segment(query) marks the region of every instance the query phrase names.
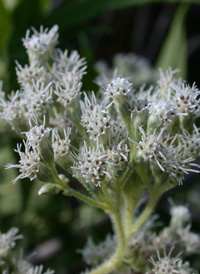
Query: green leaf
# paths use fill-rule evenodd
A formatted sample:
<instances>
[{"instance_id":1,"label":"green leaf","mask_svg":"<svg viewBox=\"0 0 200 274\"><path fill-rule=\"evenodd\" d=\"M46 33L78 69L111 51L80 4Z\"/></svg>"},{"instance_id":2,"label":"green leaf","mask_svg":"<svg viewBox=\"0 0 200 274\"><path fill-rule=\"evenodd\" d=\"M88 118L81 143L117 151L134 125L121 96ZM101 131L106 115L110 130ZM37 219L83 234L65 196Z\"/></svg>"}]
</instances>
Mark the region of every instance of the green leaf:
<instances>
[{"instance_id":1,"label":"green leaf","mask_svg":"<svg viewBox=\"0 0 200 274\"><path fill-rule=\"evenodd\" d=\"M156 65L156 67L161 68L165 71L166 70L170 67L174 69L176 68L180 69L180 72L178 76L180 76L184 78L186 78L187 72L187 47L186 34L185 27L184 23L186 14L188 9L188 6L180 6L176 12L174 17L169 31L159 55Z\"/></svg>"}]
</instances>

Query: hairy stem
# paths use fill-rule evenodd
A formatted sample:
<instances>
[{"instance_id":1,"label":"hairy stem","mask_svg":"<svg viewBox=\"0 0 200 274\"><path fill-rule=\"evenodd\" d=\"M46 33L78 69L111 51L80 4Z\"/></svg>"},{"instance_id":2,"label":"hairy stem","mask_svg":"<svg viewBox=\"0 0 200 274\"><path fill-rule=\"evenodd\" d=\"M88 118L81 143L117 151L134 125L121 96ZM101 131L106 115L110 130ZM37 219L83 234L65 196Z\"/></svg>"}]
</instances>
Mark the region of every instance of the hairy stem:
<instances>
[{"instance_id":1,"label":"hairy stem","mask_svg":"<svg viewBox=\"0 0 200 274\"><path fill-rule=\"evenodd\" d=\"M154 197L149 201L149 202L146 207L143 211L141 215L138 218L133 225L131 229L131 234L132 234L138 231L138 230L144 223L149 217L151 215L158 200L158 198Z\"/></svg>"},{"instance_id":2,"label":"hairy stem","mask_svg":"<svg viewBox=\"0 0 200 274\"><path fill-rule=\"evenodd\" d=\"M109 209L108 208L106 204L98 202L99 201L96 201L89 197L77 191L72 188L71 189L68 185L66 188L65 186L65 191L63 193L64 195L69 196L73 196L80 200L81 200L92 206L99 208L105 211Z\"/></svg>"},{"instance_id":3,"label":"hairy stem","mask_svg":"<svg viewBox=\"0 0 200 274\"><path fill-rule=\"evenodd\" d=\"M126 246L126 241L124 233L120 215L118 211L114 211L110 216L113 222L115 232L116 232L118 239L118 245L116 250L112 257L108 260L99 266L95 269L94 269L87 273L89 274L104 274L109 273L117 267L117 265L119 265L123 258L125 252Z\"/></svg>"}]
</instances>

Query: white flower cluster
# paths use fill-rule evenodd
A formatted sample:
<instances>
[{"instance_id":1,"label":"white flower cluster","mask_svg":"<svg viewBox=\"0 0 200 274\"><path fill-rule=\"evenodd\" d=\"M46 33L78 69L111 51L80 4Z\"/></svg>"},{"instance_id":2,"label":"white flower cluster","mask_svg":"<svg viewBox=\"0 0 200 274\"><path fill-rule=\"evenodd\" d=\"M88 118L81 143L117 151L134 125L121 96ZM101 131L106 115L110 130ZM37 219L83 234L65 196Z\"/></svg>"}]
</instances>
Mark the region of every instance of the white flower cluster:
<instances>
[{"instance_id":1,"label":"white flower cluster","mask_svg":"<svg viewBox=\"0 0 200 274\"><path fill-rule=\"evenodd\" d=\"M0 259L2 259L7 256L10 251L16 246L16 240L24 238L23 237L22 235L18 235L19 230L16 228L12 228L6 233L0 233Z\"/></svg>"},{"instance_id":2,"label":"white flower cluster","mask_svg":"<svg viewBox=\"0 0 200 274\"><path fill-rule=\"evenodd\" d=\"M164 252L165 254L163 258L161 257L160 256L159 252L157 253L158 257L158 260L156 261L152 258L151 257L151 261L154 267L152 270L153 273L158 274L172 274L179 273L177 274L186 273L188 274L193 272L192 271L189 266L189 263L187 262L183 262L178 256L174 258L170 257L171 253L173 249L172 248L168 255L166 255L165 249Z\"/></svg>"},{"instance_id":3,"label":"white flower cluster","mask_svg":"<svg viewBox=\"0 0 200 274\"><path fill-rule=\"evenodd\" d=\"M0 273L25 274L52 274L56 273L53 270L47 269L47 271L43 272L43 267L42 265L38 266L34 266L26 260L22 258L18 259L14 251L13 250L16 246L16 240L22 239L24 237L21 235L17 233L19 232L18 228L11 228L10 230L5 233L1 233L0 236L0 263L2 272ZM9 272L9 270L11 271L13 272Z\"/></svg>"},{"instance_id":4,"label":"white flower cluster","mask_svg":"<svg viewBox=\"0 0 200 274\"><path fill-rule=\"evenodd\" d=\"M105 93L108 97L113 98L121 94L123 95L127 95L131 90L131 88L132 84L127 80L125 78L121 78L119 77L111 81L111 83L107 85L106 91Z\"/></svg>"},{"instance_id":5,"label":"white flower cluster","mask_svg":"<svg viewBox=\"0 0 200 274\"><path fill-rule=\"evenodd\" d=\"M33 28L32 27L33 33L30 37L30 30L27 31L26 36L23 40L24 47L26 48L29 58L31 64L34 65L39 65L41 64L48 59L48 57L52 55L54 49L58 42L58 27L56 24L51 30L45 29L42 27L40 28L40 32L37 31Z\"/></svg>"},{"instance_id":6,"label":"white flower cluster","mask_svg":"<svg viewBox=\"0 0 200 274\"><path fill-rule=\"evenodd\" d=\"M165 256L165 252L174 250L174 253L177 254L181 250L182 257L188 256L194 254L199 254L200 246L200 237L197 233L191 232L191 216L189 211L187 207L182 205L172 205L170 210L171 218L169 226L164 227L159 233L155 233L151 231L155 226L155 218L148 221L131 239L129 245L133 254L139 254L140 260L146 262L150 257L154 265L159 267L155 267L155 271L159 271L160 267L163 266L164 262L170 262L170 256ZM160 258L156 264L156 254L159 253ZM178 265L176 264L179 260L172 259L172 262L174 262L174 266ZM180 262L178 266L182 265Z\"/></svg>"},{"instance_id":7,"label":"white flower cluster","mask_svg":"<svg viewBox=\"0 0 200 274\"><path fill-rule=\"evenodd\" d=\"M110 179L112 178L110 174L106 171L107 164L109 164L108 160L106 156L106 153L103 146L102 145L95 149L94 147L88 149L86 142L84 145L81 149L79 154L74 156L77 160L77 163L72 168L74 172L74 176L78 178L83 178L88 182L92 182L97 184L98 185L100 184L99 181L103 180L106 174Z\"/></svg>"},{"instance_id":8,"label":"white flower cluster","mask_svg":"<svg viewBox=\"0 0 200 274\"><path fill-rule=\"evenodd\" d=\"M89 265L95 266L102 262L105 258L109 258L111 256L115 249L116 245L116 238L110 235L107 235L106 240L98 244L95 244L91 238L88 238L87 242L83 250L78 250L82 255L85 262Z\"/></svg>"},{"instance_id":9,"label":"white flower cluster","mask_svg":"<svg viewBox=\"0 0 200 274\"><path fill-rule=\"evenodd\" d=\"M58 36L58 27L56 26L49 30L41 28L40 33L33 29L33 35L28 31L26 37L23 41L28 53L30 64L23 67L17 63L16 69L20 90L13 94L7 99L1 88L0 118L8 123L15 132L21 136L25 134L27 140L24 144L26 152L21 152L21 145L17 148L20 158L19 164L6 166L19 168L21 173L14 181L18 179L28 177L32 180L37 177L41 161L46 163L40 144L43 138L49 139L51 134L49 153L52 149L54 155L52 160L58 163L75 177L80 180L97 185L101 185L101 181L116 179L126 167L126 163L130 162L132 167L144 162L149 164L153 177L156 168L160 169L159 176L163 179L168 176L173 182L181 184L186 173L193 172L198 172L199 165L194 163L200 152L199 148L200 138L199 130L195 125L195 120L199 115L199 102L200 92L195 85L191 87L185 84L184 80L175 78L176 71L169 69L166 73L160 72L160 78L155 85L145 89L144 85L138 88L125 77L120 77L118 73L113 73L113 79L100 89L105 91L98 96L93 92L89 95L84 92L82 100L82 79L85 73L86 65L85 59L80 57L76 51L68 52L56 48ZM131 62L124 56L116 59L117 64ZM137 60L135 67L143 69L146 64ZM46 115L42 122L41 114ZM31 125L30 121L34 121L35 125ZM193 129L190 124L194 124Z\"/></svg>"},{"instance_id":10,"label":"white flower cluster","mask_svg":"<svg viewBox=\"0 0 200 274\"><path fill-rule=\"evenodd\" d=\"M138 56L132 53L126 54L121 54L121 53L114 56L112 69L111 67L110 69L107 64L105 62L101 61L97 62L96 65L96 69L99 74L99 76L96 81L98 85L102 86L106 86L112 79L112 78L116 78L116 76L121 76L121 77L129 79L130 82L134 84L134 87L139 87L145 83L147 84L154 83L158 76L158 73L152 69L147 59L144 58L140 56Z\"/></svg>"},{"instance_id":11,"label":"white flower cluster","mask_svg":"<svg viewBox=\"0 0 200 274\"><path fill-rule=\"evenodd\" d=\"M98 104L94 93L92 93L92 97L90 101L86 94L85 95L85 100L80 102L81 111L82 111L81 121L82 125L86 128L90 136L90 138L95 140L103 134L105 134L106 128L110 128L111 118L108 112L103 105L104 104Z\"/></svg>"},{"instance_id":12,"label":"white flower cluster","mask_svg":"<svg viewBox=\"0 0 200 274\"><path fill-rule=\"evenodd\" d=\"M7 169L12 168L18 168L20 173L12 182L14 183L18 181L19 179L23 179L28 177L31 180L35 179L39 170L40 157L37 150L35 149L33 149L31 150L30 144L29 146L28 142L24 142L25 152L22 152L21 149L22 146L18 144L17 147L17 149L15 151L19 154L20 158L19 163L17 164L7 164L6 167Z\"/></svg>"}]
</instances>

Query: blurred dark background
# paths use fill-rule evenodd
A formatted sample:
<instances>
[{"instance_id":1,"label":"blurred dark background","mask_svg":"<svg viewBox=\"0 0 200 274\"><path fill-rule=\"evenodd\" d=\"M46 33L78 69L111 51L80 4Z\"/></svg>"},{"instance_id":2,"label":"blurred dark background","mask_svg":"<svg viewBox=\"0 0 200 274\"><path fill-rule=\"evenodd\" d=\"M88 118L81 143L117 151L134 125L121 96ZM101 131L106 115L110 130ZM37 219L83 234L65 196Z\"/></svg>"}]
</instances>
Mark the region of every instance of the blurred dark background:
<instances>
[{"instance_id":1,"label":"blurred dark background","mask_svg":"<svg viewBox=\"0 0 200 274\"><path fill-rule=\"evenodd\" d=\"M73 0L69 1L55 0L0 0L0 77L4 82L4 89L9 93L12 89L17 90L18 86L15 73L15 59L24 66L28 61L21 40L25 35L27 29L32 26L39 30L40 24L50 28L55 24L59 24L60 42L59 46L63 49L78 50L81 56L85 56L88 63L88 73L84 79L84 86L85 90L97 89L93 81L97 74L94 68L94 63L100 60L104 60L111 65L114 55L118 53L128 53L132 52L148 59L152 67L165 69L169 67L181 69L180 76L184 77L190 83L195 82L200 88L200 0L188 1L114 0ZM2 232L16 225L24 236L23 245L25 249L25 254L29 254L36 250L37 255L32 257L34 263L43 263L47 266L55 269L57 273L63 274L65 273L76 274L85 268L80 256L76 251L84 245L88 236L92 236L96 242L104 239L106 234L111 231L110 221L106 218L102 212L60 195L43 197L38 197L37 192L39 188L39 183L34 183L24 180L13 186L10 181L15 177L15 171L4 171L4 164L13 161L14 154L10 147L16 147L16 140L9 139L1 133L0 168L1 173L0 190L0 228ZM169 208L168 197L172 196L176 203L190 204L190 209L192 213L194 231L200 231L200 188L198 176L188 176L183 186L178 187L163 197L155 210L162 215L162 224L167 224L169 217Z\"/></svg>"}]
</instances>

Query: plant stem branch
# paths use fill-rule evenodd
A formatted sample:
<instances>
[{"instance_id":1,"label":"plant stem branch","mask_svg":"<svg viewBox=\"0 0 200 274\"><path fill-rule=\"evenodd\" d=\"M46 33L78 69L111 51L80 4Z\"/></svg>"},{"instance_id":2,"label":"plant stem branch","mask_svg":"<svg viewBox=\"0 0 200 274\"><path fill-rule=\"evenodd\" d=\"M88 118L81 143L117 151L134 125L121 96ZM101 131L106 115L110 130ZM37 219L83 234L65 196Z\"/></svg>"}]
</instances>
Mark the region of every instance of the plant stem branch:
<instances>
[{"instance_id":1,"label":"plant stem branch","mask_svg":"<svg viewBox=\"0 0 200 274\"><path fill-rule=\"evenodd\" d=\"M125 252L126 246L126 241L123 230L121 219L120 215L118 211L114 211L110 216L113 222L115 232L116 232L118 239L118 245L116 250L112 257L107 261L102 264L95 269L94 269L87 273L89 274L104 274L109 273L116 268L118 264L122 261Z\"/></svg>"},{"instance_id":2,"label":"plant stem branch","mask_svg":"<svg viewBox=\"0 0 200 274\"><path fill-rule=\"evenodd\" d=\"M109 210L108 209L107 205L94 200L91 198L79 192L68 186L66 187L65 185L65 191L63 193L64 195L69 196L73 196L80 200L81 200L92 206L99 208L100 208L105 211Z\"/></svg>"}]
</instances>

